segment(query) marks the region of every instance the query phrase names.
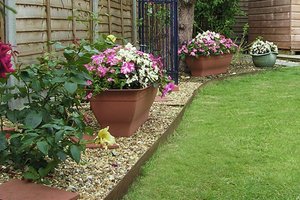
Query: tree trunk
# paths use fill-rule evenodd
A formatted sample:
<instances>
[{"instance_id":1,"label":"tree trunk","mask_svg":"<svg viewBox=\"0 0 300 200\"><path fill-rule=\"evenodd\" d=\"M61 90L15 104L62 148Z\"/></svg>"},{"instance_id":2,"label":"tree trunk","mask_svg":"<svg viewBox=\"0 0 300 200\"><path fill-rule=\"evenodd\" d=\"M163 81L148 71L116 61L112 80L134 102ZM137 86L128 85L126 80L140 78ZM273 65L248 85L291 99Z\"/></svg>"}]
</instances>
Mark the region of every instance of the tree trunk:
<instances>
[{"instance_id":1,"label":"tree trunk","mask_svg":"<svg viewBox=\"0 0 300 200\"><path fill-rule=\"evenodd\" d=\"M192 39L193 30L194 16L195 0L179 0L179 47L185 42L191 39ZM187 68L184 62L185 61L180 60L179 66L179 70L182 71L187 71Z\"/></svg>"}]
</instances>

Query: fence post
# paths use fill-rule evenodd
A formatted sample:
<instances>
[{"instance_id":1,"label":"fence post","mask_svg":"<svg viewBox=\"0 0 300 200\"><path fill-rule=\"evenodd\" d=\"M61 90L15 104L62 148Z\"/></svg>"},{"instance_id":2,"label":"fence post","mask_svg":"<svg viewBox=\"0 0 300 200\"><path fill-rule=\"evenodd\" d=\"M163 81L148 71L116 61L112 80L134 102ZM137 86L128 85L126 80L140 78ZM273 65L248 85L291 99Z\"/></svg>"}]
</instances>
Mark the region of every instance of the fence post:
<instances>
[{"instance_id":1,"label":"fence post","mask_svg":"<svg viewBox=\"0 0 300 200\"><path fill-rule=\"evenodd\" d=\"M123 0L120 0L120 7L121 21L121 33L123 40L125 38L124 27L124 18L123 13L124 15L123 11L124 12L123 8L123 4L124 4ZM124 40L123 41L124 43Z\"/></svg>"},{"instance_id":2,"label":"fence post","mask_svg":"<svg viewBox=\"0 0 300 200\"><path fill-rule=\"evenodd\" d=\"M99 4L99 0L92 0L92 9L93 15L97 17L97 19L93 19L92 22L92 40L93 42L98 39L99 33L99 10L98 8Z\"/></svg>"},{"instance_id":3,"label":"fence post","mask_svg":"<svg viewBox=\"0 0 300 200\"><path fill-rule=\"evenodd\" d=\"M133 0L132 9L132 44L136 44L137 42L137 5L136 1L138 0Z\"/></svg>"},{"instance_id":4,"label":"fence post","mask_svg":"<svg viewBox=\"0 0 300 200\"><path fill-rule=\"evenodd\" d=\"M6 42L10 43L12 46L16 46L17 45L16 38L16 14L7 9L5 9L5 23L6 31L5 29ZM10 7L16 9L16 0L5 0L5 4Z\"/></svg>"},{"instance_id":5,"label":"fence post","mask_svg":"<svg viewBox=\"0 0 300 200\"><path fill-rule=\"evenodd\" d=\"M111 11L111 2L112 1L108 0L108 20L109 30L109 34L112 34L112 26Z\"/></svg>"},{"instance_id":6,"label":"fence post","mask_svg":"<svg viewBox=\"0 0 300 200\"><path fill-rule=\"evenodd\" d=\"M71 3L72 11L72 29L73 41L76 41L77 40L76 33L76 17L74 1L73 0L71 1L72 5Z\"/></svg>"},{"instance_id":7,"label":"fence post","mask_svg":"<svg viewBox=\"0 0 300 200\"><path fill-rule=\"evenodd\" d=\"M49 42L52 41L52 37L51 22L51 7L50 0L46 0L46 15L47 31L47 35L48 45L47 43L48 51L51 52L52 50L52 44L51 46Z\"/></svg>"}]
</instances>

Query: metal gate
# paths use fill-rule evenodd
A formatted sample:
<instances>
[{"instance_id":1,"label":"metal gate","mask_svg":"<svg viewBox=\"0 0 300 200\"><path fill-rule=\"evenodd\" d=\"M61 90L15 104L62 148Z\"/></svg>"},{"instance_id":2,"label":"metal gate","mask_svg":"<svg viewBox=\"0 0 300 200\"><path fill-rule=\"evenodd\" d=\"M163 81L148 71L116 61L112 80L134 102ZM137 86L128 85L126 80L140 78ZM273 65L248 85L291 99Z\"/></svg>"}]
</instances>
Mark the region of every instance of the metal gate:
<instances>
[{"instance_id":1,"label":"metal gate","mask_svg":"<svg viewBox=\"0 0 300 200\"><path fill-rule=\"evenodd\" d=\"M137 23L138 29L138 38L140 50L161 57L163 63L165 68L177 85L178 83L178 49L178 25L177 0L138 0L138 19Z\"/></svg>"}]
</instances>

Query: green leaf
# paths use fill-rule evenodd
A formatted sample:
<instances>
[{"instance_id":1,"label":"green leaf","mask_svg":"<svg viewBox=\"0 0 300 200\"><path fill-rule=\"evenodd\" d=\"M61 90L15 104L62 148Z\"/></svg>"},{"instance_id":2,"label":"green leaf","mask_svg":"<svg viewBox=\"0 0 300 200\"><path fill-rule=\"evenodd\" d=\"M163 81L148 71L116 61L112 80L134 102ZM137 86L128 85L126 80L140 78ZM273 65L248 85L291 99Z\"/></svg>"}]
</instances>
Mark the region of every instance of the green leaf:
<instances>
[{"instance_id":1,"label":"green leaf","mask_svg":"<svg viewBox=\"0 0 300 200\"><path fill-rule=\"evenodd\" d=\"M41 178L46 176L57 166L58 162L56 161L51 161L53 162L49 162L45 168L39 168L38 172Z\"/></svg>"},{"instance_id":2,"label":"green leaf","mask_svg":"<svg viewBox=\"0 0 300 200\"><path fill-rule=\"evenodd\" d=\"M55 133L55 142L57 143L63 139L63 135L64 131L61 130Z\"/></svg>"},{"instance_id":3,"label":"green leaf","mask_svg":"<svg viewBox=\"0 0 300 200\"><path fill-rule=\"evenodd\" d=\"M66 81L66 78L60 77L56 77L53 79L52 80L53 85L55 83L62 83Z\"/></svg>"},{"instance_id":4,"label":"green leaf","mask_svg":"<svg viewBox=\"0 0 300 200\"><path fill-rule=\"evenodd\" d=\"M42 112L30 111L25 118L24 123L24 124L26 127L34 129L34 128L38 127L41 123L43 118L41 117L43 117Z\"/></svg>"},{"instance_id":5,"label":"green leaf","mask_svg":"<svg viewBox=\"0 0 300 200\"><path fill-rule=\"evenodd\" d=\"M14 99L14 95L9 93L7 93L3 95L2 98L2 102L6 102L5 103L12 99L13 97Z\"/></svg>"},{"instance_id":6,"label":"green leaf","mask_svg":"<svg viewBox=\"0 0 300 200\"><path fill-rule=\"evenodd\" d=\"M16 110L11 111L13 110L7 110L7 117L11 122L16 123L18 119L17 118L17 114Z\"/></svg>"},{"instance_id":7,"label":"green leaf","mask_svg":"<svg viewBox=\"0 0 300 200\"><path fill-rule=\"evenodd\" d=\"M2 151L6 149L7 145L7 141L5 135L5 133L1 132L0 133L0 151Z\"/></svg>"},{"instance_id":8,"label":"green leaf","mask_svg":"<svg viewBox=\"0 0 300 200\"><path fill-rule=\"evenodd\" d=\"M25 134L31 137L35 138L41 136L37 133L35 132L30 132Z\"/></svg>"},{"instance_id":9,"label":"green leaf","mask_svg":"<svg viewBox=\"0 0 300 200\"><path fill-rule=\"evenodd\" d=\"M71 157L75 160L76 163L79 163L81 158L81 151L79 147L75 145L71 145L70 148Z\"/></svg>"},{"instance_id":10,"label":"green leaf","mask_svg":"<svg viewBox=\"0 0 300 200\"><path fill-rule=\"evenodd\" d=\"M32 86L31 84L32 88L33 89L38 92L42 90L41 84L39 80L32 80Z\"/></svg>"},{"instance_id":11,"label":"green leaf","mask_svg":"<svg viewBox=\"0 0 300 200\"><path fill-rule=\"evenodd\" d=\"M92 50L91 46L89 46L85 45L87 46L83 46L84 49L88 51L91 51Z\"/></svg>"},{"instance_id":12,"label":"green leaf","mask_svg":"<svg viewBox=\"0 0 300 200\"><path fill-rule=\"evenodd\" d=\"M39 141L41 142L37 142L37 147L44 155L48 155L49 148L50 148L48 143L45 141Z\"/></svg>"},{"instance_id":13,"label":"green leaf","mask_svg":"<svg viewBox=\"0 0 300 200\"><path fill-rule=\"evenodd\" d=\"M27 171L24 173L23 172L23 177L28 180L36 180L40 178L40 176L36 170L32 167L29 167Z\"/></svg>"},{"instance_id":14,"label":"green leaf","mask_svg":"<svg viewBox=\"0 0 300 200\"><path fill-rule=\"evenodd\" d=\"M65 161L67 158L67 156L65 152L63 151L59 151L57 154L58 158L62 161Z\"/></svg>"},{"instance_id":15,"label":"green leaf","mask_svg":"<svg viewBox=\"0 0 300 200\"><path fill-rule=\"evenodd\" d=\"M68 82L67 81L64 85L65 89L71 94L72 94L76 91L78 87L76 83Z\"/></svg>"},{"instance_id":16,"label":"green leaf","mask_svg":"<svg viewBox=\"0 0 300 200\"><path fill-rule=\"evenodd\" d=\"M31 79L30 80L30 76L28 72L29 71L22 71L20 74L20 78L24 81L30 81Z\"/></svg>"}]
</instances>

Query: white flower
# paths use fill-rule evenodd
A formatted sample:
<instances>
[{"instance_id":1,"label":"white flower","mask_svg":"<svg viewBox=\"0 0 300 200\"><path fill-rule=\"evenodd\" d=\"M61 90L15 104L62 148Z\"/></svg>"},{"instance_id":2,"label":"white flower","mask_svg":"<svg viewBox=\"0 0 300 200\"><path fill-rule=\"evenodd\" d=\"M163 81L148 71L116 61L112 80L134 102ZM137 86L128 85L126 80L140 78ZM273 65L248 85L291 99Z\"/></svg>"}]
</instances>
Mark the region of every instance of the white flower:
<instances>
[{"instance_id":1,"label":"white flower","mask_svg":"<svg viewBox=\"0 0 300 200\"><path fill-rule=\"evenodd\" d=\"M278 51L278 49L276 45L272 42L267 41L265 42L259 39L257 39L252 45L250 48L250 53L255 54L263 54L271 52L273 52L277 53Z\"/></svg>"}]
</instances>

